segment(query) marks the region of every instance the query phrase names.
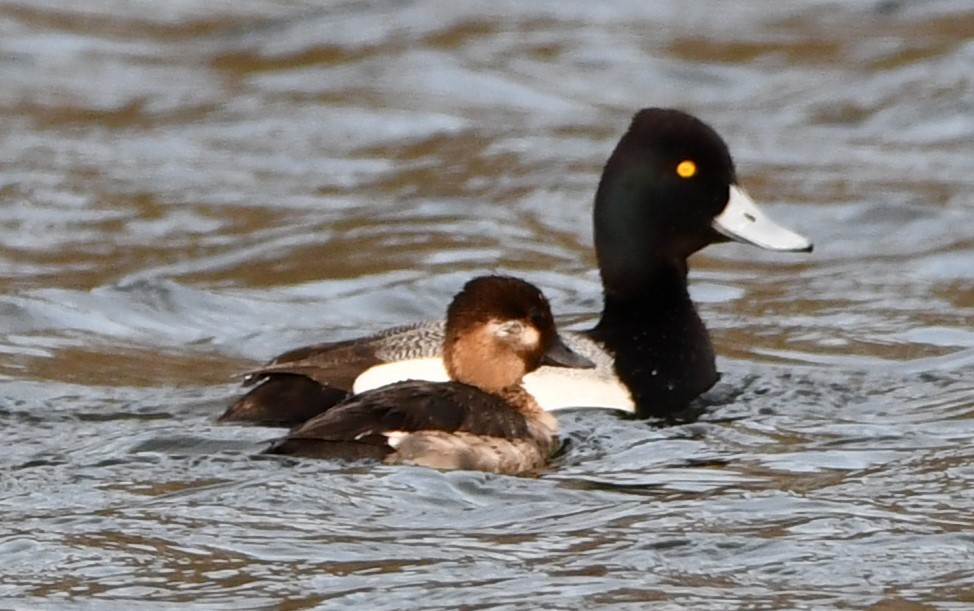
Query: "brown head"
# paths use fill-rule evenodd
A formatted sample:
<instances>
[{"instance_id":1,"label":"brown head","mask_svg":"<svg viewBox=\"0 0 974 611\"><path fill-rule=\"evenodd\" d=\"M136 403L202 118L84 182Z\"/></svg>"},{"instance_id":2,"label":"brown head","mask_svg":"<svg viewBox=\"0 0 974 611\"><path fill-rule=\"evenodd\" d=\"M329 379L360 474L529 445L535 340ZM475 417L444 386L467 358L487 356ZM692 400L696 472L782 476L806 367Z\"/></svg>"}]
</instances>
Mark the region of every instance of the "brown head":
<instances>
[{"instance_id":1,"label":"brown head","mask_svg":"<svg viewBox=\"0 0 974 611\"><path fill-rule=\"evenodd\" d=\"M481 276L469 281L454 298L447 311L444 357L447 370L452 379L489 391L496 391L518 384L523 376L544 364L590 369L594 365L565 346L558 335L548 301L537 287L523 280L506 276Z\"/></svg>"}]
</instances>

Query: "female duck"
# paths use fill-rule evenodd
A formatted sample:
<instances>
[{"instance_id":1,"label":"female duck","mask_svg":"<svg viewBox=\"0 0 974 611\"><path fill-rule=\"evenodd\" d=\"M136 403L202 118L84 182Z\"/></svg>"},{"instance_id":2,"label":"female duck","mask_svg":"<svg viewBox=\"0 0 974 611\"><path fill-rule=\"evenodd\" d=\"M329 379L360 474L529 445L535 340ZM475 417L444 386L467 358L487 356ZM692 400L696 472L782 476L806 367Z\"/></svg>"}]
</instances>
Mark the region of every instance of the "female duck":
<instances>
[{"instance_id":1,"label":"female duck","mask_svg":"<svg viewBox=\"0 0 974 611\"><path fill-rule=\"evenodd\" d=\"M303 424L269 449L270 453L322 458L376 459L395 464L416 464L441 469L468 469L513 474L542 469L556 446L557 421L519 385L524 375L545 363L567 367L592 367L591 363L568 349L559 339L546 297L532 284L512 277L485 276L472 279L452 301L447 312L443 356L451 382L404 381L356 395Z\"/></svg>"},{"instance_id":2,"label":"female duck","mask_svg":"<svg viewBox=\"0 0 974 611\"><path fill-rule=\"evenodd\" d=\"M726 144L714 130L695 117L676 110L652 108L637 113L606 164L594 201L595 247L603 283L604 307L599 323L590 331L564 334L570 347L596 362L596 369L584 371L543 368L525 378L525 385L546 411L568 407L608 407L634 412L641 417L670 417L712 386L718 378L713 348L707 331L687 292L687 257L710 244L731 240L779 251L810 251L810 241L770 221L738 185L734 165ZM400 379L445 379L439 348L442 337L442 322L395 328L379 335L344 342L319 344L287 352L249 375L245 384L261 383L228 409L221 419L289 425L302 422L344 398L353 387L358 391Z\"/></svg>"}]
</instances>

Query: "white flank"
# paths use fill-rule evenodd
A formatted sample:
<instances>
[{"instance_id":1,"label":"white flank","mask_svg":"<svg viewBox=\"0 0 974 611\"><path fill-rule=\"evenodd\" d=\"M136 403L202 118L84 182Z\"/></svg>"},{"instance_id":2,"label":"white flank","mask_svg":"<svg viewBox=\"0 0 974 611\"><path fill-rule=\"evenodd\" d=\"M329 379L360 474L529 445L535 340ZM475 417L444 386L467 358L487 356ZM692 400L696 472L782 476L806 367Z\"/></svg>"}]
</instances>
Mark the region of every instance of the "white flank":
<instances>
[{"instance_id":1,"label":"white flank","mask_svg":"<svg viewBox=\"0 0 974 611\"><path fill-rule=\"evenodd\" d=\"M627 388L615 376L609 376L597 369L588 370L553 367L543 367L537 371L525 376L523 387L533 395L544 410L553 411L576 408L594 408L611 409L634 413L634 402ZM356 394L397 382L409 380L424 380L440 382L449 380L441 358L425 358L392 362L372 367L358 376L352 390Z\"/></svg>"},{"instance_id":2,"label":"white flank","mask_svg":"<svg viewBox=\"0 0 974 611\"><path fill-rule=\"evenodd\" d=\"M397 361L374 366L361 373L356 379L353 385L353 393L357 394L394 383L409 380L426 380L436 382L444 382L450 380L441 358L422 358Z\"/></svg>"},{"instance_id":3,"label":"white flank","mask_svg":"<svg viewBox=\"0 0 974 611\"><path fill-rule=\"evenodd\" d=\"M621 410L630 413L635 413L635 406L629 390L615 377L607 377L598 374L598 370L586 370L555 367L544 367L524 377L523 386L546 412L577 408L595 408Z\"/></svg>"}]
</instances>

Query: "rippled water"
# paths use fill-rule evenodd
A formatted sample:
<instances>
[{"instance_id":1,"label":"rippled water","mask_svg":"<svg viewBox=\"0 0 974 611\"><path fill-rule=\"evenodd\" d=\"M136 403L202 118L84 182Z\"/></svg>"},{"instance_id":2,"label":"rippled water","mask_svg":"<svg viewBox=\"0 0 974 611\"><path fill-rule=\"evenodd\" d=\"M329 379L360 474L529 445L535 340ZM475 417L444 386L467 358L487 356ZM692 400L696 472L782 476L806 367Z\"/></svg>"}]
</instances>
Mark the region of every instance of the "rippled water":
<instances>
[{"instance_id":1,"label":"rippled water","mask_svg":"<svg viewBox=\"0 0 974 611\"><path fill-rule=\"evenodd\" d=\"M954 609L974 601L974 19L967 1L615 2L147 2L0 1L0 462L0 606L16 608L324 608L355 605L365 608L774 608ZM291 346L435 316L466 277L485 270L510 270L542 285L560 313L597 313L601 299L591 242L591 202L601 165L637 107L680 106L711 122L729 140L743 182L777 219L815 239L814 255L768 254L743 246L717 246L695 257L692 291L714 336L724 374L707 418L670 429L583 410L562 417L567 445L554 470L538 479L254 457L277 430L215 425L214 418L238 391L232 374Z\"/></svg>"}]
</instances>

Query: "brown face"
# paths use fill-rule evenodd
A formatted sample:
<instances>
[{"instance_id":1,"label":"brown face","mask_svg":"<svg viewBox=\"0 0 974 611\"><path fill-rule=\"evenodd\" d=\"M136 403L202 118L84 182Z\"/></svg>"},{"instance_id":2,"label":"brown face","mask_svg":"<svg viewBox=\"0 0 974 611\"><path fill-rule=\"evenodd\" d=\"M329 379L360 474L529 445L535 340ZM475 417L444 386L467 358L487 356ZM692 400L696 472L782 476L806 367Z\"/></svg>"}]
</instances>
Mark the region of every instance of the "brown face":
<instances>
[{"instance_id":1,"label":"brown face","mask_svg":"<svg viewBox=\"0 0 974 611\"><path fill-rule=\"evenodd\" d=\"M594 364L567 348L559 338L548 303L541 291L531 284L516 278L497 276L485 276L469 281L448 308L444 354L446 367L452 379L490 390L503 388L519 383L523 375L537 369L542 363L564 367L591 368Z\"/></svg>"},{"instance_id":2,"label":"brown face","mask_svg":"<svg viewBox=\"0 0 974 611\"><path fill-rule=\"evenodd\" d=\"M452 378L484 388L498 388L518 383L523 375L539 366L547 348L553 344L557 336L549 305L542 293L531 284L516 278L500 276L483 276L469 281L448 308L445 347L446 364Z\"/></svg>"},{"instance_id":3,"label":"brown face","mask_svg":"<svg viewBox=\"0 0 974 611\"><path fill-rule=\"evenodd\" d=\"M554 340L556 334L554 322L547 299L534 285L516 278L503 276L482 276L469 281L451 303L447 313L447 336L481 324L511 322L536 329L540 335L539 348L543 349ZM519 333L508 333L511 338Z\"/></svg>"}]
</instances>

